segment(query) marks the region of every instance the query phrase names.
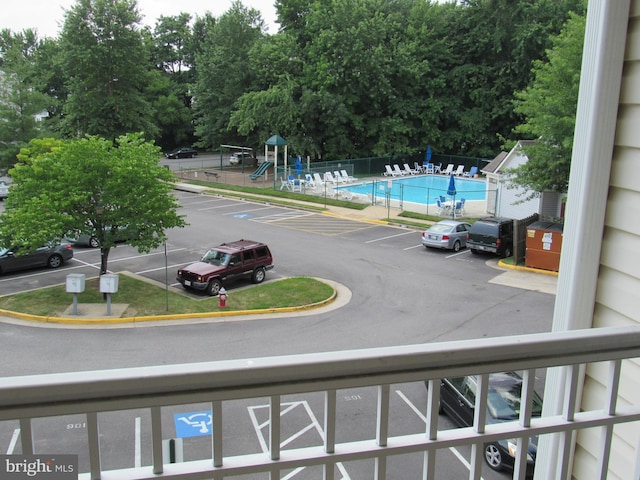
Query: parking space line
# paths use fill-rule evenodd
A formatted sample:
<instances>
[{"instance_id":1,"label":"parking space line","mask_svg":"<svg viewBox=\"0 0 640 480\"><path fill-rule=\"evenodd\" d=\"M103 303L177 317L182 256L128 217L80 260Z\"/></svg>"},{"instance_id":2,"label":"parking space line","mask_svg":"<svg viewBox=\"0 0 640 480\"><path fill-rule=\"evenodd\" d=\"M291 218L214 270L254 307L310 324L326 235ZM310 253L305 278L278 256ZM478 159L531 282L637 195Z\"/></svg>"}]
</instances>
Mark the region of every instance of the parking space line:
<instances>
[{"instance_id":1,"label":"parking space line","mask_svg":"<svg viewBox=\"0 0 640 480\"><path fill-rule=\"evenodd\" d=\"M135 272L135 274L140 275L142 274L154 272L171 268L176 268L181 267L185 265L185 262L182 262L182 263L164 266L156 268L139 271Z\"/></svg>"},{"instance_id":2,"label":"parking space line","mask_svg":"<svg viewBox=\"0 0 640 480\"><path fill-rule=\"evenodd\" d=\"M409 407L425 424L425 427L427 421L426 417L400 390L396 390L396 393ZM454 447L449 447L448 450L452 452L465 467L470 471L470 464L462 454ZM479 480L483 480L482 475Z\"/></svg>"},{"instance_id":3,"label":"parking space line","mask_svg":"<svg viewBox=\"0 0 640 480\"><path fill-rule=\"evenodd\" d=\"M226 204L197 209L199 211L205 211L219 209L236 207L238 205L235 203L224 203Z\"/></svg>"},{"instance_id":4,"label":"parking space line","mask_svg":"<svg viewBox=\"0 0 640 480\"><path fill-rule=\"evenodd\" d=\"M14 431L8 448L6 454L9 455L13 454L18 439L20 434L20 428L16 428Z\"/></svg>"},{"instance_id":5,"label":"parking space line","mask_svg":"<svg viewBox=\"0 0 640 480\"><path fill-rule=\"evenodd\" d=\"M325 435L321 426L307 401L296 401L281 404L281 409L280 416L283 416L298 407L302 405L308 416L309 423L289 437L281 440L281 447L284 447L307 432L315 430L320 436L324 443ZM269 426L270 420L268 419L262 423L258 423L256 412L261 409L268 409L270 405L258 405L247 407L249 414L252 423L263 453L268 453L268 448L263 429ZM335 464L342 476L340 480L351 480L341 461ZM299 473L303 471L306 467L300 467L291 472L284 478L291 479Z\"/></svg>"},{"instance_id":6,"label":"parking space line","mask_svg":"<svg viewBox=\"0 0 640 480\"><path fill-rule=\"evenodd\" d=\"M413 246L402 249L405 251L417 248L420 248L424 246L421 244L420 244Z\"/></svg>"},{"instance_id":7,"label":"parking space line","mask_svg":"<svg viewBox=\"0 0 640 480\"><path fill-rule=\"evenodd\" d=\"M375 239L364 242L367 243L367 244L385 240L402 236L417 233L414 231L408 231L394 235L392 235Z\"/></svg>"},{"instance_id":8,"label":"parking space line","mask_svg":"<svg viewBox=\"0 0 640 480\"><path fill-rule=\"evenodd\" d=\"M208 197L208 199L200 201L197 201L191 202L185 205L184 204L181 206L189 206L207 203L212 203L216 202L216 203L221 201L224 200L220 198L216 198Z\"/></svg>"},{"instance_id":9,"label":"parking space line","mask_svg":"<svg viewBox=\"0 0 640 480\"><path fill-rule=\"evenodd\" d=\"M307 217L314 215L313 213L303 212L293 212L286 212L259 217L251 219L253 221L261 223L270 223L280 221L280 220L295 219Z\"/></svg>"},{"instance_id":10,"label":"parking space line","mask_svg":"<svg viewBox=\"0 0 640 480\"><path fill-rule=\"evenodd\" d=\"M466 254L470 254L470 251L468 250L464 250L445 256L445 258L450 258L461 255Z\"/></svg>"},{"instance_id":11,"label":"parking space line","mask_svg":"<svg viewBox=\"0 0 640 480\"><path fill-rule=\"evenodd\" d=\"M251 212L265 210L274 208L271 206L266 206L264 207L259 207L251 209L245 209L237 211L225 213L221 214L224 215L235 215L241 213Z\"/></svg>"}]
</instances>

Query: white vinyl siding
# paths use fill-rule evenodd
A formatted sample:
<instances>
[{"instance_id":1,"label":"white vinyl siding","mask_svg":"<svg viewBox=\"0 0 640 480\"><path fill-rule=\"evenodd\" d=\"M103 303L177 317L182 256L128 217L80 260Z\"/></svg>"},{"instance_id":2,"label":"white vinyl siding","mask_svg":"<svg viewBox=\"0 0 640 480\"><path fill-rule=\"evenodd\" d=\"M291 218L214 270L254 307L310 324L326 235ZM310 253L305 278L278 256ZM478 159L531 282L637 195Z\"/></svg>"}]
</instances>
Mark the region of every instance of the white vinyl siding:
<instances>
[{"instance_id":1,"label":"white vinyl siding","mask_svg":"<svg viewBox=\"0 0 640 480\"><path fill-rule=\"evenodd\" d=\"M640 178L640 125L640 0L632 0L614 148L603 236L593 321L592 328L640 323L640 310L638 306L638 293L640 289ZM632 479L638 461L640 441L640 426L638 422L614 430L608 479ZM580 479L596 478L596 461L588 451L595 451L602 440L602 432L598 427L581 431L578 435L573 466L573 478ZM638 403L640 395L640 364L636 360L623 362L618 404ZM595 366L587 370L584 385L582 403L585 408L604 403L604 380L606 376L605 368Z\"/></svg>"}]
</instances>

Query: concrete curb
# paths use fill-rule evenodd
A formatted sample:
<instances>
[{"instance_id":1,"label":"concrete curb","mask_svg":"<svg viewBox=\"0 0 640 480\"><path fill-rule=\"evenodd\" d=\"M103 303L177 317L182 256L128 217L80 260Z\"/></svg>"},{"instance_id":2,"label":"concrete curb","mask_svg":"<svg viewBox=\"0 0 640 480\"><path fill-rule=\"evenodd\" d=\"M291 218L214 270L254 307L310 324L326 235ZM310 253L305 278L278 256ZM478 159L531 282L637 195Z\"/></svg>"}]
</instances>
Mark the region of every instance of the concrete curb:
<instances>
[{"instance_id":1,"label":"concrete curb","mask_svg":"<svg viewBox=\"0 0 640 480\"><path fill-rule=\"evenodd\" d=\"M351 292L344 286L333 281L317 278L317 280L332 286L333 292L331 296L320 302L292 307L275 308L252 310L221 311L184 314L106 318L84 318L41 316L0 309L0 315L20 320L42 324L52 324L72 326L87 325L93 326L150 324L154 322L173 322L178 321L182 324L194 322L181 322L185 320L191 321L196 320L200 322L207 321L213 322L218 321L224 321L230 317L234 320L264 318L270 316L281 316L288 313L301 314L308 311L315 311L335 305L335 309L347 303L351 297ZM336 303L339 290L346 302Z\"/></svg>"},{"instance_id":2,"label":"concrete curb","mask_svg":"<svg viewBox=\"0 0 640 480\"><path fill-rule=\"evenodd\" d=\"M559 274L559 272L552 271L523 266L517 265L509 264L500 259L498 262L498 266L507 269L536 273L548 275L557 277Z\"/></svg>"}]
</instances>

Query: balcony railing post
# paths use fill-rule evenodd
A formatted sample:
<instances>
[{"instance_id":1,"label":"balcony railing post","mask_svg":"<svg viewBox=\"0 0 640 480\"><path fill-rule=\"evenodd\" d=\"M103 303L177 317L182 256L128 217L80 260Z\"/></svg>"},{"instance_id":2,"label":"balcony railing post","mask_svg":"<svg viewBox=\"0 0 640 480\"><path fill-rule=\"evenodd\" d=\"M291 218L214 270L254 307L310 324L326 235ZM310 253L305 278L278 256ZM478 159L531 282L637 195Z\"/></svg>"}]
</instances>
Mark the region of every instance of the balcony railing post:
<instances>
[{"instance_id":1,"label":"balcony railing post","mask_svg":"<svg viewBox=\"0 0 640 480\"><path fill-rule=\"evenodd\" d=\"M223 424L222 405L222 401L214 401L212 404L212 455L214 467L223 467L223 441L222 430Z\"/></svg>"},{"instance_id":2,"label":"balcony railing post","mask_svg":"<svg viewBox=\"0 0 640 480\"><path fill-rule=\"evenodd\" d=\"M21 445L23 454L28 455L32 455L34 452L33 445L32 428L31 419L27 418L21 418L19 422L20 424L20 429Z\"/></svg>"},{"instance_id":3,"label":"balcony railing post","mask_svg":"<svg viewBox=\"0 0 640 480\"><path fill-rule=\"evenodd\" d=\"M101 461L100 456L99 433L98 420L96 412L87 413L87 429L89 452L90 474L92 480L100 480L101 476Z\"/></svg>"},{"instance_id":4,"label":"balcony railing post","mask_svg":"<svg viewBox=\"0 0 640 480\"><path fill-rule=\"evenodd\" d=\"M162 438L162 432L161 411L160 407L152 407L151 410L152 449L153 473L155 474L159 474L163 473L163 461Z\"/></svg>"},{"instance_id":5,"label":"balcony railing post","mask_svg":"<svg viewBox=\"0 0 640 480\"><path fill-rule=\"evenodd\" d=\"M270 426L269 431L269 444L270 460L278 460L280 457L280 437L281 415L281 400L279 395L270 396L269 411Z\"/></svg>"}]
</instances>

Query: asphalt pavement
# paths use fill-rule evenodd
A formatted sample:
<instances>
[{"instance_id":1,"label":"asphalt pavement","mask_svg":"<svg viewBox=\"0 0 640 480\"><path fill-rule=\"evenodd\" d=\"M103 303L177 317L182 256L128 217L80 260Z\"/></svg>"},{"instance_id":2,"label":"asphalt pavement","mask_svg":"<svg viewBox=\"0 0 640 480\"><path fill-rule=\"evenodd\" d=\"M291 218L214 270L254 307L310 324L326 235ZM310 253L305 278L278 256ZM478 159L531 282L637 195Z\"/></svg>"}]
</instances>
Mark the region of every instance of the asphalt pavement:
<instances>
[{"instance_id":1,"label":"asphalt pavement","mask_svg":"<svg viewBox=\"0 0 640 480\"><path fill-rule=\"evenodd\" d=\"M38 326L46 325L47 327L58 326L66 328L90 328L116 326L120 328L128 324L132 326L152 326L160 323L164 325L189 323L247 321L266 318L313 315L337 309L347 304L351 298L351 291L345 286L330 280L324 280L334 288L335 295L320 305L280 309L271 309L267 312L237 311L212 312L206 315L127 317L123 316L127 308L126 304L88 304L70 305L62 317L46 317L10 312L6 312L0 317L0 321ZM511 265L494 258L487 260L488 265L504 271L490 282L498 284L555 295L557 283L557 273ZM328 215L334 215L362 222L402 224L401 210L374 205L358 210L329 206L324 213ZM177 184L176 189L196 193L204 193L208 188L189 184ZM302 208L305 202L298 202Z\"/></svg>"}]
</instances>

